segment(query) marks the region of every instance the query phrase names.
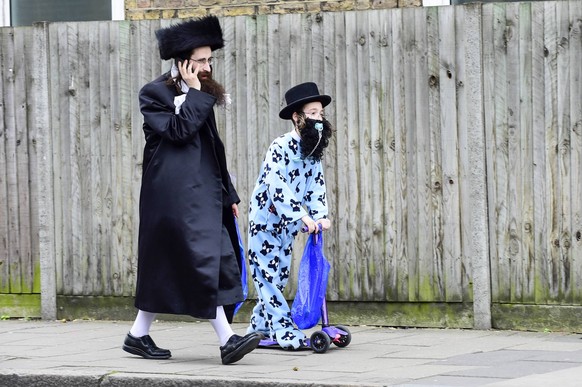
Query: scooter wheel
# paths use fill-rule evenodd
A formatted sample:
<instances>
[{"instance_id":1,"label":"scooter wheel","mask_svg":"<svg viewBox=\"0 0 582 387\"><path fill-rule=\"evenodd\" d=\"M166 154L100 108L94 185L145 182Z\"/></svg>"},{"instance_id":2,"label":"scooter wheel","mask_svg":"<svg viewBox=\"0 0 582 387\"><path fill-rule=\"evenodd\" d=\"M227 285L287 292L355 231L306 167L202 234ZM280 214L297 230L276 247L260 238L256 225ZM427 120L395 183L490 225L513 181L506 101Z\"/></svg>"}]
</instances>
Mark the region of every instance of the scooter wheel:
<instances>
[{"instance_id":1,"label":"scooter wheel","mask_svg":"<svg viewBox=\"0 0 582 387\"><path fill-rule=\"evenodd\" d=\"M317 353L325 353L329 349L331 342L330 337L324 332L320 331L316 331L311 335L310 342L311 348Z\"/></svg>"},{"instance_id":2,"label":"scooter wheel","mask_svg":"<svg viewBox=\"0 0 582 387\"><path fill-rule=\"evenodd\" d=\"M340 325L336 325L335 327L340 330L341 330L347 333L346 334L342 334L337 338L332 341L336 346L341 347L345 347L349 345L351 341L351 334L347 327Z\"/></svg>"}]
</instances>

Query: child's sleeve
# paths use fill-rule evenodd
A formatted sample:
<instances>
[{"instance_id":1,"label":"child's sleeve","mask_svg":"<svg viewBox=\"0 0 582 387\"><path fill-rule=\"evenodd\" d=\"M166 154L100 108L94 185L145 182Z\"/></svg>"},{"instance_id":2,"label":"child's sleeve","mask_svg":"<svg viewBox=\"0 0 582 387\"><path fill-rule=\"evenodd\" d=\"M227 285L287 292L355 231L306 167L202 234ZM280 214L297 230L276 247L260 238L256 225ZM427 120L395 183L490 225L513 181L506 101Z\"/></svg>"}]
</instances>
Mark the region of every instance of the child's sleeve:
<instances>
[{"instance_id":1,"label":"child's sleeve","mask_svg":"<svg viewBox=\"0 0 582 387\"><path fill-rule=\"evenodd\" d=\"M310 182L305 198L305 204L309 211L309 216L316 221L323 218L327 218L328 212L326 197L326 188L322 164L321 162L316 162L313 166L313 177Z\"/></svg>"}]
</instances>

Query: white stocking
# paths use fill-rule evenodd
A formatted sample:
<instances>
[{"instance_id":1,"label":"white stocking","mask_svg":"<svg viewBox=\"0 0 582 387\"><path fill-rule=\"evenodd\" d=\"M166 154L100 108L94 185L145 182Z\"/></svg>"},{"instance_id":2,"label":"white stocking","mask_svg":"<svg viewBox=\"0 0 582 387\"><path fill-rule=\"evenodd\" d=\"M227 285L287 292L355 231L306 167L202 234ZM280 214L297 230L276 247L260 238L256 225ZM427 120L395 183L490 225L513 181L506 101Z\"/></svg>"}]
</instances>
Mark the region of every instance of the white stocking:
<instances>
[{"instance_id":1,"label":"white stocking","mask_svg":"<svg viewBox=\"0 0 582 387\"><path fill-rule=\"evenodd\" d=\"M131 329L130 330L131 335L138 338L149 334L149 331L154 319L157 314L140 310L139 309L137 316Z\"/></svg>"},{"instance_id":2,"label":"white stocking","mask_svg":"<svg viewBox=\"0 0 582 387\"><path fill-rule=\"evenodd\" d=\"M223 306L217 306L216 313L216 318L208 320L214 329L218 337L221 346L225 345L228 340L234 333L227 319L224 311Z\"/></svg>"}]
</instances>

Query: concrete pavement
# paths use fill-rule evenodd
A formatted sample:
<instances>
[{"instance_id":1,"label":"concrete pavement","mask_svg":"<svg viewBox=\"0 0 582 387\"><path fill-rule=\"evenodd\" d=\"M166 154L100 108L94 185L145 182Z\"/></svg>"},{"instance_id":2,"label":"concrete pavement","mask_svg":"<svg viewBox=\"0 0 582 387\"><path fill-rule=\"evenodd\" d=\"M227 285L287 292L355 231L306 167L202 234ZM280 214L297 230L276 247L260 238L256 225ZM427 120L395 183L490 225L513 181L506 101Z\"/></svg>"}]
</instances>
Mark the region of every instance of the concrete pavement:
<instances>
[{"instance_id":1,"label":"concrete pavement","mask_svg":"<svg viewBox=\"0 0 582 387\"><path fill-rule=\"evenodd\" d=\"M560 386L582 386L582 341L577 334L439 329L399 329L365 326L351 326L352 342L345 349L333 346L325 353L319 355L311 351L287 351L272 349L257 349L235 364L226 366L221 364L218 344L211 326L206 322L154 322L151 334L158 345L172 350L172 358L168 360L146 360L126 353L120 348L132 322L92 321L0 321L0 386L12 387L29 386L112 386L342 386L498 386ZM244 334L246 325L234 323L236 333Z\"/></svg>"}]
</instances>

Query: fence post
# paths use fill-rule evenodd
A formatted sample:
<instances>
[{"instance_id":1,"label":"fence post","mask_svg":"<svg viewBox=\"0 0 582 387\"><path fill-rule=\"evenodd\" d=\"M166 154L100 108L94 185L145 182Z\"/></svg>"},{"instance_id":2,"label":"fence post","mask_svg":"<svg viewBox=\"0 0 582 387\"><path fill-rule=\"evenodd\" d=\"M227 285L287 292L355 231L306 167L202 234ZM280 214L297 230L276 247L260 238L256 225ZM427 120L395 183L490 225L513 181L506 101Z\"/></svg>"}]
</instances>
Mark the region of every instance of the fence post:
<instances>
[{"instance_id":1,"label":"fence post","mask_svg":"<svg viewBox=\"0 0 582 387\"><path fill-rule=\"evenodd\" d=\"M52 130L50 116L49 81L48 71L49 65L48 43L49 37L48 22L42 22L33 24L33 43L36 54L34 58L34 69L32 79L35 91L32 95L33 122L38 156L38 183L39 243L41 287L41 315L43 319L51 320L57 319L56 286L56 273L54 235L54 207L53 187Z\"/></svg>"},{"instance_id":2,"label":"fence post","mask_svg":"<svg viewBox=\"0 0 582 387\"><path fill-rule=\"evenodd\" d=\"M481 107L467 110L467 124L469 143L469 154L470 204L471 234L470 253L472 266L473 286L473 301L474 329L491 329L491 275L489 254L487 178L486 145L485 127L483 116L482 44L481 40L482 22L482 6L478 4L461 7L466 14L465 22L467 26L473 26L466 29L466 61L467 74L466 85L470 106Z\"/></svg>"}]
</instances>

